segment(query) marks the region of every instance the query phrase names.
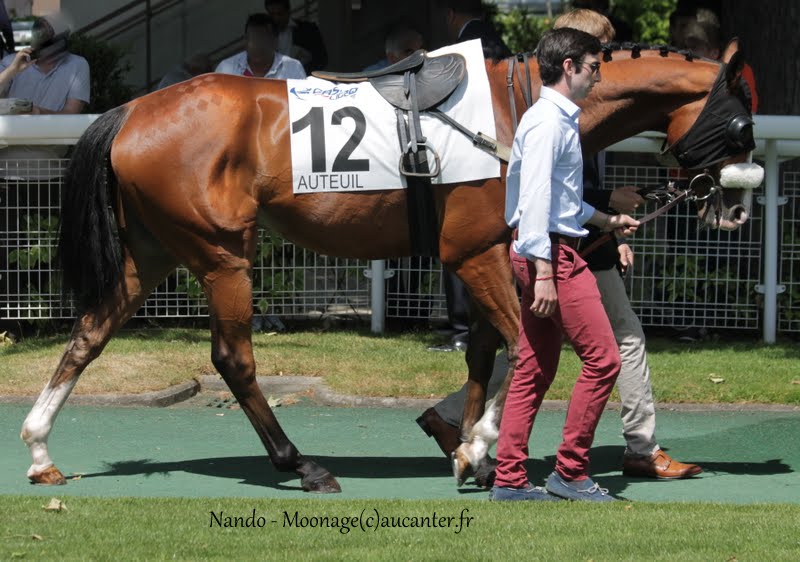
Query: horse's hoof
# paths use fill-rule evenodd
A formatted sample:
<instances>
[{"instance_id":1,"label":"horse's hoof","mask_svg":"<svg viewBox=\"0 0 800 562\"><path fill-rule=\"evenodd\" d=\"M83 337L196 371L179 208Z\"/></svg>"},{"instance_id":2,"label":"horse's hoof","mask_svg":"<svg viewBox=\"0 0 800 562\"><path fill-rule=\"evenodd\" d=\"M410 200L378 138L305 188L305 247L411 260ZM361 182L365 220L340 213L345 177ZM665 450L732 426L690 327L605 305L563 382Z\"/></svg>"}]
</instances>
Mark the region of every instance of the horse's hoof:
<instances>
[{"instance_id":1,"label":"horse's hoof","mask_svg":"<svg viewBox=\"0 0 800 562\"><path fill-rule=\"evenodd\" d=\"M318 493L341 493L341 487L335 478L330 473L326 473L323 475L312 478L302 478L302 489L307 492Z\"/></svg>"},{"instance_id":2,"label":"horse's hoof","mask_svg":"<svg viewBox=\"0 0 800 562\"><path fill-rule=\"evenodd\" d=\"M495 470L498 462L494 459L488 457L482 461L475 473L474 479L477 486L486 489L490 489L494 484L496 474Z\"/></svg>"},{"instance_id":3,"label":"horse's hoof","mask_svg":"<svg viewBox=\"0 0 800 562\"><path fill-rule=\"evenodd\" d=\"M462 450L466 444L462 444L457 450L452 453L451 457L453 469L453 474L459 487L463 485L470 473L471 465L470 460Z\"/></svg>"},{"instance_id":4,"label":"horse's hoof","mask_svg":"<svg viewBox=\"0 0 800 562\"><path fill-rule=\"evenodd\" d=\"M65 477L53 464L42 471L28 476L31 482L35 484L50 485L64 485L67 483Z\"/></svg>"}]
</instances>

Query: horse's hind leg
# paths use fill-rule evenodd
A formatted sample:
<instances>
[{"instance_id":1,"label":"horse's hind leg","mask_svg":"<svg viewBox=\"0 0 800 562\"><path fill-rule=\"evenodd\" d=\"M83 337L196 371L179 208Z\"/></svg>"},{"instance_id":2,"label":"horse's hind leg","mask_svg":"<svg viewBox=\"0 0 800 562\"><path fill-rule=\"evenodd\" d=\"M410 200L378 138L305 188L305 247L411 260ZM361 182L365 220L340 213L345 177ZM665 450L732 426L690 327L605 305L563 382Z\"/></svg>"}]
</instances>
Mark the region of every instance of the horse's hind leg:
<instances>
[{"instance_id":1,"label":"horse's hind leg","mask_svg":"<svg viewBox=\"0 0 800 562\"><path fill-rule=\"evenodd\" d=\"M303 490L322 493L340 492L341 488L336 480L329 472L312 461L303 457L285 434L257 384L251 337L252 303L252 290L251 279L243 263L242 269L228 269L206 275L206 291L210 305L212 340L212 362L224 379L250 421L268 452L273 465L280 471L293 471L300 475Z\"/></svg>"},{"instance_id":2,"label":"horse's hind leg","mask_svg":"<svg viewBox=\"0 0 800 562\"><path fill-rule=\"evenodd\" d=\"M66 484L64 476L54 465L49 455L47 444L49 435L58 414L83 371L102 351L112 336L139 308L151 291L175 265L169 257L148 255L148 273L144 276L136 268L130 254L126 254L123 279L111 294L99 305L81 315L75 322L69 341L57 368L23 423L21 437L29 448L33 462L27 473L29 479L36 484Z\"/></svg>"}]
</instances>

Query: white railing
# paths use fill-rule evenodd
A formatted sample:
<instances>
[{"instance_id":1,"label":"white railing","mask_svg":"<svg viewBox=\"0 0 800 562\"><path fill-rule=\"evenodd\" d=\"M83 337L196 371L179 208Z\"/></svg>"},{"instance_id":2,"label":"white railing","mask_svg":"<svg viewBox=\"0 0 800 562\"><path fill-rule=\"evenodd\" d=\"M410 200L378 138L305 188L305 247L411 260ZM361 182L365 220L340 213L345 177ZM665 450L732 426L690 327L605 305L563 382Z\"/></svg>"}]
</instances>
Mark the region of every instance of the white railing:
<instances>
[{"instance_id":1,"label":"white railing","mask_svg":"<svg viewBox=\"0 0 800 562\"><path fill-rule=\"evenodd\" d=\"M675 322L686 324L692 315L708 325L734 326L740 313L742 328L760 327L765 342L774 343L778 328L778 297L786 288L779 280L779 227L794 228L800 223L793 215L779 224L779 208L790 200L785 194L800 194L800 180L795 173L784 185L784 197L780 193L780 162L800 156L800 116L756 116L757 158L763 159L766 171L764 194L756 199L763 208L760 214L754 210L750 229L761 228L737 248L742 252L741 271L749 268L748 262L757 263L761 271L731 274L729 279L716 279L711 285L718 288L725 283L752 284L743 293L755 290L762 294L763 314L759 317L759 303L748 295L734 305L737 311L727 323L712 323L714 315L722 316L725 295L720 296L715 309L702 313L678 313ZM341 282L342 275L352 276L365 267L356 261L338 261L300 251L288 244L281 248L273 244L284 256L294 251L297 255L287 260L303 273L284 285L295 287L294 304L288 299L271 309L287 315L300 314L304 307L292 305L305 302L324 302L328 309L347 308L372 314L372 330L382 332L386 313L399 315L387 308L386 283L371 283L371 287L362 286L359 281ZM0 148L12 145L73 145L97 115L72 116L0 116ZM412 266L408 260L393 263L378 259L369 266L368 276L374 281L395 274L417 288L418 294L402 297L409 302L423 303L412 316L423 317L427 314L443 314L443 296L436 266ZM663 273L634 272L632 303L642 311L644 324L660 325L659 291L649 293L640 287L654 284L654 280ZM176 301L173 291L177 286L188 295L168 316L206 314L202 296L189 290L188 274L179 272L172 284L156 292L171 303ZM644 184L665 170L654 166L633 166L616 164L606 168L609 188L623 183ZM610 147L607 151L617 153L660 153L663 136L657 133L645 133ZM50 166L46 188L55 191L54 183L64 164L63 159L37 162L16 161L16 170L27 164L33 167ZM672 242L655 228L636 243L647 250L641 254L661 250ZM783 249L785 270L792 272L796 262L800 262L800 233L792 233L790 250ZM14 318L43 318L46 310L56 307L55 297L49 299L37 297L41 315L24 316L19 310ZM17 233L4 237L7 256L26 236L19 227ZM267 260L260 266L266 278L275 274L274 260ZM688 273L688 268L671 272L672 292L679 276ZM679 240L675 245L675 252L695 252ZM783 330L800 331L799 321L785 323ZM293 274L289 269L279 269L278 277L286 280ZM758 241L759 233L764 242L763 255L752 239ZM49 200L46 206L51 214L57 207L57 201ZM336 297L331 297L331 278L340 279L334 282ZM800 293L800 279L787 282L791 289L796 284ZM43 277L48 281L53 272L44 267ZM159 315L146 305L142 314ZM0 188L0 212L6 198ZM17 288L27 281L32 274L16 282ZM721 234L714 240L708 239L706 246L723 238ZM274 295L276 290L271 286L266 292ZM397 298L398 289L388 296ZM396 277L392 284L402 286ZM729 288L726 294L738 293ZM795 307L800 303L789 300Z\"/></svg>"}]
</instances>

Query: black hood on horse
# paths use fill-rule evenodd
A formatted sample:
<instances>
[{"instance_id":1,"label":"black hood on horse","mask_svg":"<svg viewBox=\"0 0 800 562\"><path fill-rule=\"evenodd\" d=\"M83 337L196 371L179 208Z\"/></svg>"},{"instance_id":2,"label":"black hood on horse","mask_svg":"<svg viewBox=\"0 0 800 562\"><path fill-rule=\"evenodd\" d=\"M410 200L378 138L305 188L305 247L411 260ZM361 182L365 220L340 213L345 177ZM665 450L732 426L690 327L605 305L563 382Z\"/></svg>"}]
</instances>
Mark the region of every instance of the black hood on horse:
<instances>
[{"instance_id":1,"label":"black hood on horse","mask_svg":"<svg viewBox=\"0 0 800 562\"><path fill-rule=\"evenodd\" d=\"M746 83L740 78L741 66L735 59L728 64L722 65L705 106L692 127L676 142L669 148L684 169L701 169L712 165L738 154L752 151L755 147L753 132L753 121L751 117L749 94ZM724 130L724 135L719 134Z\"/></svg>"}]
</instances>

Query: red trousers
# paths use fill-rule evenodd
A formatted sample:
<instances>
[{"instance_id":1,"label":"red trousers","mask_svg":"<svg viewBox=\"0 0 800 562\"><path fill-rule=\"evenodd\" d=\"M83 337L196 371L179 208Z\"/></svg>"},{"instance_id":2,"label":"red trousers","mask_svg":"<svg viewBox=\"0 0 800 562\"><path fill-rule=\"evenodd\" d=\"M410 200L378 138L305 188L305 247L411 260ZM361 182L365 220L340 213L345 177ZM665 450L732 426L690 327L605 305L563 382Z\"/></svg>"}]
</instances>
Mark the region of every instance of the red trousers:
<instances>
[{"instance_id":1,"label":"red trousers","mask_svg":"<svg viewBox=\"0 0 800 562\"><path fill-rule=\"evenodd\" d=\"M619 351L594 278L582 258L566 244L553 244L555 278L558 301L556 312L550 318L538 318L530 310L534 297L535 268L533 263L511 251L512 266L522 292L518 361L502 414L497 450L496 486L523 487L528 481L524 465L528 457L528 443L535 416L556 374L563 336L567 337L584 365L572 393L563 430L563 441L557 453L556 471L568 481L588 478L589 452L597 425L611 392L620 369Z\"/></svg>"}]
</instances>

